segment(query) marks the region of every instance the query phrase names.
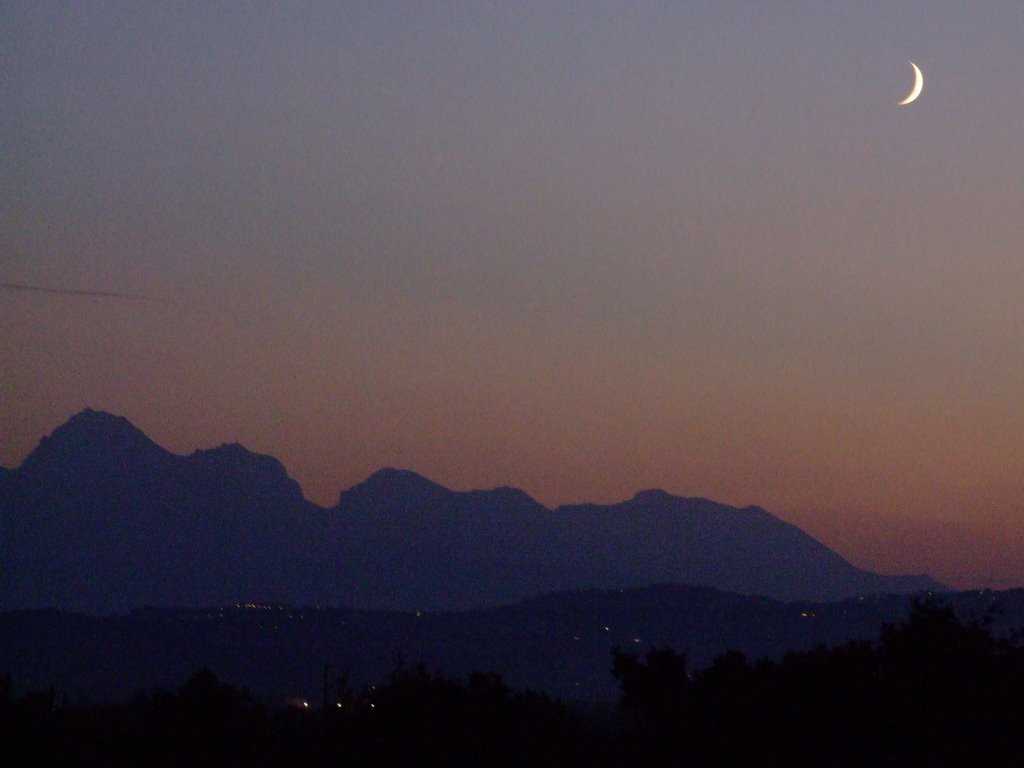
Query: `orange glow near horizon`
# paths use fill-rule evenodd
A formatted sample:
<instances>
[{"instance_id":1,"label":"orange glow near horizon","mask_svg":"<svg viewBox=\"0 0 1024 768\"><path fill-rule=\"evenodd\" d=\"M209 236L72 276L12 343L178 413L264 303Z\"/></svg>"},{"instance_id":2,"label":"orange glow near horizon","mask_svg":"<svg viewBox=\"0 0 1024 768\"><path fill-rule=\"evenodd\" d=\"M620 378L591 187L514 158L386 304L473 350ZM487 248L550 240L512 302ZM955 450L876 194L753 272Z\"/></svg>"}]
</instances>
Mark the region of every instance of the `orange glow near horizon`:
<instances>
[{"instance_id":1,"label":"orange glow near horizon","mask_svg":"<svg viewBox=\"0 0 1024 768\"><path fill-rule=\"evenodd\" d=\"M158 443L179 454L232 441L280 459L311 500L324 505L383 465L411 469L453 489L518 486L546 504L622 501L644 487L766 509L808 531L858 565L886 572L927 572L956 586L1024 586L1023 435L1024 285L1021 125L1019 13L1011 8L934 3L924 18L906 3L870 9L821 6L796 15L764 3L744 9L704 0L681 4L637 4L626 19L612 9L550 4L402 6L314 3L300 11L257 7L241 17L228 6L198 6L184 15L154 7L24 4L3 11L4 88L0 94L5 184L0 185L0 282L155 297L158 301L9 290L0 294L0 465L14 467L55 427L86 406L124 415ZM910 57L926 72L929 89L912 107L892 103L906 89Z\"/></svg>"}]
</instances>

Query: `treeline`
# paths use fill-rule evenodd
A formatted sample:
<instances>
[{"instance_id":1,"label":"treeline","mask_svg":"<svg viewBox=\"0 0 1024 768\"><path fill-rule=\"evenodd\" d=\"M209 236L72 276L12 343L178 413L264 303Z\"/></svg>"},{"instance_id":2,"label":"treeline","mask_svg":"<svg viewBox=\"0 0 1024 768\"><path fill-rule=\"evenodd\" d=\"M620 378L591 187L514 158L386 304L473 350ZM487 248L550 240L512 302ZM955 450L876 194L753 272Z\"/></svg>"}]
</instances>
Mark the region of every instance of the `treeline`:
<instances>
[{"instance_id":1,"label":"treeline","mask_svg":"<svg viewBox=\"0 0 1024 768\"><path fill-rule=\"evenodd\" d=\"M463 681L400 666L386 683L353 693L342 676L325 687L323 701L270 709L204 668L174 692L148 692L117 706L89 706L63 701L51 691L14 696L10 677L0 678L0 763L5 765L120 766L577 766L1024 766L1024 646L1019 635L997 639L985 621L959 621L951 608L932 602L919 602L904 623L883 626L878 640L790 653L780 661L752 661L732 651L699 672L690 671L685 653L653 649L643 656L615 652L611 668L622 690L618 710L605 716L570 709L544 695L510 690L497 675L478 673Z\"/></svg>"},{"instance_id":2,"label":"treeline","mask_svg":"<svg viewBox=\"0 0 1024 768\"><path fill-rule=\"evenodd\" d=\"M398 668L387 683L353 694L343 678L335 679L323 702L292 701L276 708L257 703L248 693L221 681L208 668L195 673L178 691L138 694L129 704L83 706L61 701L54 692L32 692L18 699L12 698L10 676L0 681L0 766L250 766L411 766L439 764L457 766L572 765L592 752L593 741L584 737L564 706L542 694L512 691L494 674L475 673L464 682L428 673L421 665L410 669Z\"/></svg>"},{"instance_id":3,"label":"treeline","mask_svg":"<svg viewBox=\"0 0 1024 768\"><path fill-rule=\"evenodd\" d=\"M906 622L883 626L877 642L857 642L788 654L780 661L751 661L738 652L725 653L706 669L691 675L685 656L670 650L650 651L643 659L617 652L613 666L621 688L621 709L630 722L631 751L644 764L726 766L1024 766L1024 650L1019 633L999 640L991 633L988 620L959 621L951 608L932 601L916 602Z\"/></svg>"}]
</instances>

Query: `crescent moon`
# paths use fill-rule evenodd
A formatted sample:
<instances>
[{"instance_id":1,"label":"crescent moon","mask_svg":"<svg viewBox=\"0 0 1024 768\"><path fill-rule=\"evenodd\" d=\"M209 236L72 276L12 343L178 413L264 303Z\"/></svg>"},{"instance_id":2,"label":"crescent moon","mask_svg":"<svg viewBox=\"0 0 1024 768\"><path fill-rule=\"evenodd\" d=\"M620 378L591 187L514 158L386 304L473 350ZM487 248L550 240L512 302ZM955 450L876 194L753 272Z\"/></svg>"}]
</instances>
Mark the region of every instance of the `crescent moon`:
<instances>
[{"instance_id":1,"label":"crescent moon","mask_svg":"<svg viewBox=\"0 0 1024 768\"><path fill-rule=\"evenodd\" d=\"M921 71L917 65L911 61L910 63L914 70L915 74L915 82L911 91L902 101L898 102L898 105L907 105L915 101L920 94L923 88L923 76Z\"/></svg>"}]
</instances>

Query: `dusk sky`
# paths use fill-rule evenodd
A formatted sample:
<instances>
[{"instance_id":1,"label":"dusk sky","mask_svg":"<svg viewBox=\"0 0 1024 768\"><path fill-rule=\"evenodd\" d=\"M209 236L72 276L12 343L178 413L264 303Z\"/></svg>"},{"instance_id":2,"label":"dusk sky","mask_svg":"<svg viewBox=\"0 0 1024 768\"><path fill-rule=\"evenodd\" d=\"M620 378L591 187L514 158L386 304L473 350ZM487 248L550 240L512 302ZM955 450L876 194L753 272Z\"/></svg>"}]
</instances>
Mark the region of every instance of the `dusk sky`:
<instances>
[{"instance_id":1,"label":"dusk sky","mask_svg":"<svg viewBox=\"0 0 1024 768\"><path fill-rule=\"evenodd\" d=\"M518 486L547 504L619 501L648 486L738 505L757 504L810 532L860 566L886 572L927 572L956 586L1024 586L1024 3L1008 2L252 3L5 3L0 10L0 283L152 297L148 299L0 289L0 465L16 467L42 436L86 406L123 414L158 443L180 454L232 441L279 458L311 499L323 505L382 465L412 469L454 489ZM924 91L913 105L896 106L913 86L912 59L924 73Z\"/></svg>"}]
</instances>

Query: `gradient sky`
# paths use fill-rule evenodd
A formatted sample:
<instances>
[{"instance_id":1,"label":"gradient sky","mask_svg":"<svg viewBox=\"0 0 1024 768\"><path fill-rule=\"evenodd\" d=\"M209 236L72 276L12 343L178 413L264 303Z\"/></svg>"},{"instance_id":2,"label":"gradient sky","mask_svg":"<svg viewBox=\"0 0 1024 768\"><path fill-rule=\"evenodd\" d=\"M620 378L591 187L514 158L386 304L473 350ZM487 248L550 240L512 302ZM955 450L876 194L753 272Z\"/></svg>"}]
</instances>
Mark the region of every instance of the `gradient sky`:
<instances>
[{"instance_id":1,"label":"gradient sky","mask_svg":"<svg viewBox=\"0 0 1024 768\"><path fill-rule=\"evenodd\" d=\"M647 486L742 505L757 503L804 528L861 566L888 572L927 571L958 586L1024 584L1024 184L1024 5L1018 2L733 3L717 1L645 3L7 3L0 7L0 282L151 296L158 301L0 289L0 465L16 467L42 436L86 405L125 415L159 443L180 454L234 440L281 459L312 500L326 504L381 465L408 467L456 489L515 484L547 503L620 500ZM914 82L909 59L924 70L925 90L916 104L897 107Z\"/></svg>"}]
</instances>

